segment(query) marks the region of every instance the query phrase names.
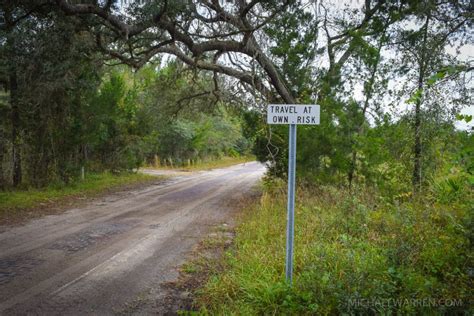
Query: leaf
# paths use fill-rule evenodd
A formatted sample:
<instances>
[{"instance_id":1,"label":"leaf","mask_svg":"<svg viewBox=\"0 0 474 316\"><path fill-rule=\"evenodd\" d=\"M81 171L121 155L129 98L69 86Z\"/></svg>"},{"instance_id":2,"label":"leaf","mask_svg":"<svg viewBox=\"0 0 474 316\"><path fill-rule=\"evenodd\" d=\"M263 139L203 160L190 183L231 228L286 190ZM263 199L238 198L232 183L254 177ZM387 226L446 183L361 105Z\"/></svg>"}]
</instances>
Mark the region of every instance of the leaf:
<instances>
[{"instance_id":1,"label":"leaf","mask_svg":"<svg viewBox=\"0 0 474 316\"><path fill-rule=\"evenodd\" d=\"M433 75L427 80L427 84L428 86L432 86L432 85L446 77L447 72L444 70L440 70L442 71L439 71Z\"/></svg>"},{"instance_id":2,"label":"leaf","mask_svg":"<svg viewBox=\"0 0 474 316\"><path fill-rule=\"evenodd\" d=\"M407 103L414 103L418 102L421 98L423 90L424 89L417 89L415 93L412 94L410 98L405 102Z\"/></svg>"},{"instance_id":3,"label":"leaf","mask_svg":"<svg viewBox=\"0 0 474 316\"><path fill-rule=\"evenodd\" d=\"M463 122L469 123L472 119L472 115L468 115L466 113L465 115L461 114L456 114L456 119L460 121L465 121Z\"/></svg>"}]
</instances>

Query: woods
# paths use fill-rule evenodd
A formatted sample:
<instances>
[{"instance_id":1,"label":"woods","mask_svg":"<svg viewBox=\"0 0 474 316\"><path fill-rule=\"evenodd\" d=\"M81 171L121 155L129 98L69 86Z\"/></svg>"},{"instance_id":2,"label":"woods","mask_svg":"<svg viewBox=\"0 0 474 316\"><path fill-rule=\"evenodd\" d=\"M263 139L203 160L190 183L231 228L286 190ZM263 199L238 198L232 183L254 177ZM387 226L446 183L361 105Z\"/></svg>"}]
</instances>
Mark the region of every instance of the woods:
<instances>
[{"instance_id":1,"label":"woods","mask_svg":"<svg viewBox=\"0 0 474 316\"><path fill-rule=\"evenodd\" d=\"M102 57L95 51L94 41L78 20L69 20L57 12L50 16L46 13L41 22L22 20L16 24L5 45L3 62L9 73L4 75L8 78L2 104L2 130L5 136L2 140L2 187L29 186L42 187L56 181L66 183L79 176L81 168L96 172L104 170L115 172L135 169L147 163L154 163L156 156L164 164L181 165L188 161L211 159L227 155L248 155L250 144L242 137L240 112L208 95L202 93L202 89L211 84L211 79L193 74L175 62L159 70L153 64L137 72L118 66L107 68ZM202 95L193 99L194 90ZM232 116L226 112L236 112ZM41 36L28 36L37 33Z\"/></svg>"},{"instance_id":2,"label":"woods","mask_svg":"<svg viewBox=\"0 0 474 316\"><path fill-rule=\"evenodd\" d=\"M322 125L301 127L298 131L297 166L299 191L303 198L300 210L313 224L321 217L331 228L330 237L307 239L296 269L303 275L295 293L285 287L269 289L271 300L251 299L263 314L270 304L275 312L300 313L378 312L382 310L341 308L340 300L357 297L417 297L418 293L440 297L449 293L466 300L472 287L472 196L474 181L474 143L472 131L473 1L397 1L207 0L136 1L125 7L118 1L3 0L0 10L0 190L5 192L58 183L65 186L81 178L81 169L88 173L136 171L144 165L187 166L206 160L253 155L268 166L261 216L271 224L282 205L281 179L287 178L288 127L265 124L267 104L320 104ZM208 296L201 299L202 306L222 313L253 309L245 294L262 295L247 278L226 275L217 283L207 284ZM230 271L255 268L257 264L243 248L248 242L244 231L234 255L249 265L240 268L228 262ZM254 241L277 233L258 226L259 217L252 217L242 226L262 233L249 239ZM357 256L370 258L357 261L358 273L343 275L352 264L348 258L351 241L357 244ZM377 281L391 285L386 287L360 282L365 267ZM325 229L320 223L303 229L309 234ZM339 261L344 268L328 266L319 260ZM215 306L229 297L235 300L221 310ZM279 272L273 271L264 282L272 283ZM415 237L419 234L431 240L427 246ZM439 245L449 254L446 258L436 250ZM340 275L332 289L328 279ZM339 216L337 220L325 210L326 206ZM390 243L391 236L406 248ZM343 229L337 225L344 217L347 221ZM318 275L317 269L326 269L328 274ZM232 287L248 289L236 294ZM325 308L323 294L331 299ZM323 195L313 199L308 192ZM401 309L414 314L420 310ZM436 292L433 284L443 289Z\"/></svg>"},{"instance_id":3,"label":"woods","mask_svg":"<svg viewBox=\"0 0 474 316\"><path fill-rule=\"evenodd\" d=\"M298 169L308 177L335 179L345 174L345 183L350 186L358 179L372 183L381 175L373 161L400 163L399 157L374 157L363 149L363 142L370 143L371 130L379 128L393 130L404 120L411 121L402 137L409 143L402 154L412 156L400 167L412 173L411 180L414 191L418 191L436 171L433 161L431 126L452 124L463 105L470 104L470 59L456 57L452 50L461 49L472 39L467 31L472 22L469 2L438 4L434 1L390 3L367 1L359 8L341 5L336 9L329 9L329 3L305 4L295 1L269 2L169 1L134 4L121 10L113 0L95 4L60 1L7 1L3 6L4 25L2 50L4 94L2 124L5 137L2 141L3 183L15 187L25 182L41 187L55 178L65 181L88 161L100 169L131 169L142 165L152 155L186 161L205 155L201 149L189 147L187 138L208 136L189 136L193 127L182 127L183 119L194 111L220 111L226 106L240 109L217 115L240 117L244 111L262 112L265 102L307 103L317 102L324 108L322 128L306 128L300 132L303 143L298 154ZM273 174L284 175L286 166L285 129L280 127L270 131L261 121L250 128L256 140L255 152L262 161L270 160ZM174 133L161 126L173 121L171 130L183 132L178 148L151 139L154 132ZM228 154L244 143L248 152L251 140L239 135L232 145L226 144L211 155ZM126 70L118 77L116 64L125 64L141 70ZM148 152L153 146L162 152ZM451 135L462 133L451 128ZM194 145L199 147L199 139L193 139ZM182 119L176 116L185 111Z\"/></svg>"}]
</instances>

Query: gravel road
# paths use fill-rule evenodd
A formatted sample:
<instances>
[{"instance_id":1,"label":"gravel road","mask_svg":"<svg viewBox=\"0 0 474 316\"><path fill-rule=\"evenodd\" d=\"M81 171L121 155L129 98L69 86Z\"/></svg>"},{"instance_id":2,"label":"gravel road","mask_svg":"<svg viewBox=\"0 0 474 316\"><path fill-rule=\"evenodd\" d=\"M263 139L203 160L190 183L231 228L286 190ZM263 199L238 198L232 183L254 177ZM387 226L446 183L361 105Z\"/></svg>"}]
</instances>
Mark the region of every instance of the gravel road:
<instances>
[{"instance_id":1,"label":"gravel road","mask_svg":"<svg viewBox=\"0 0 474 316\"><path fill-rule=\"evenodd\" d=\"M32 221L21 227L0 227L0 315L97 315L167 313L160 308L160 285L176 279L178 273L176 268L183 263L193 246L216 225L231 221L235 203L247 194L264 173L265 167L255 161L223 169L194 173L187 175L181 174L162 183L135 190L112 194L93 201L87 206L70 210L58 215L51 215Z\"/></svg>"}]
</instances>

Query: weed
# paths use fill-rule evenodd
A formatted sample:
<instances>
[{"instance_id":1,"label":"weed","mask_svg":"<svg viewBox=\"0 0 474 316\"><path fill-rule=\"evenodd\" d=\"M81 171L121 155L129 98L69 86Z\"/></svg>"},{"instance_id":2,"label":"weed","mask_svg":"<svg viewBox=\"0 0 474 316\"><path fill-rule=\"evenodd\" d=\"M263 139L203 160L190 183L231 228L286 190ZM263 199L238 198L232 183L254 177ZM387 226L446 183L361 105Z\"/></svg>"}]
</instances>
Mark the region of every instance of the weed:
<instances>
[{"instance_id":1,"label":"weed","mask_svg":"<svg viewBox=\"0 0 474 316\"><path fill-rule=\"evenodd\" d=\"M78 197L87 198L101 193L107 190L126 185L156 180L159 178L152 176L139 173L124 173L117 175L109 173L101 173L99 174L89 174L84 181L78 180L67 185L63 185L55 184L43 189L35 189L31 188L25 190L5 191L0 192L0 219L6 216L11 217L34 209L43 206L47 206L59 201L72 197Z\"/></svg>"},{"instance_id":2,"label":"weed","mask_svg":"<svg viewBox=\"0 0 474 316\"><path fill-rule=\"evenodd\" d=\"M264 185L264 192L259 205L247 208L241 224L237 229L234 248L226 253L223 265L227 268L212 276L197 296L197 303L204 314L238 315L267 314L301 315L308 314L442 314L450 312L469 312L472 293L472 277L468 276L473 260L467 224L472 222L469 207L462 203L443 204L426 199L413 199L395 203L382 203L375 191L360 189L356 193L330 186L315 188L299 188L297 194L295 241L294 283L291 288L284 280L286 204L284 183L268 181ZM450 299L458 304L445 304Z\"/></svg>"}]
</instances>

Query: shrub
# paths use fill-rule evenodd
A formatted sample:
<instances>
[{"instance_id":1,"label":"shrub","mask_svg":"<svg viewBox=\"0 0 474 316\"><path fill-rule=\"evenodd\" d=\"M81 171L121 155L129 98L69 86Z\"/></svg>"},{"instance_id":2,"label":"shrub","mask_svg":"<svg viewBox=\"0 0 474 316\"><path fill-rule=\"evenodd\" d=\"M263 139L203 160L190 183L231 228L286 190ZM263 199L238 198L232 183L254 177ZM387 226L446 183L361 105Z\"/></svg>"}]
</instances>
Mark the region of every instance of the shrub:
<instances>
[{"instance_id":1,"label":"shrub","mask_svg":"<svg viewBox=\"0 0 474 316\"><path fill-rule=\"evenodd\" d=\"M426 314L468 311L472 290L472 281L468 275L469 267L473 265L467 223L473 221L465 205L432 203L429 199L417 199L394 203L388 203L372 190L359 188L352 194L347 190L329 186L309 189L299 187L296 208L294 280L293 288L284 281L286 207L284 182L278 181L266 181L264 185L265 192L259 206L248 209L242 223L238 229L234 249L229 252L224 260L227 268L222 274L214 276L203 289L197 300L203 311L213 314L282 314L293 315L316 314ZM463 306L446 306L445 300L457 300L452 302Z\"/></svg>"}]
</instances>

